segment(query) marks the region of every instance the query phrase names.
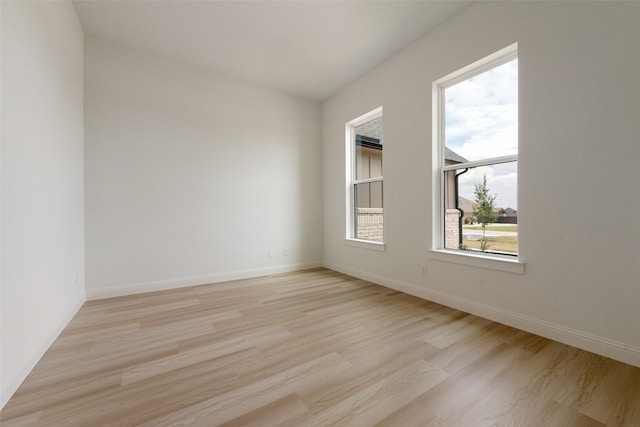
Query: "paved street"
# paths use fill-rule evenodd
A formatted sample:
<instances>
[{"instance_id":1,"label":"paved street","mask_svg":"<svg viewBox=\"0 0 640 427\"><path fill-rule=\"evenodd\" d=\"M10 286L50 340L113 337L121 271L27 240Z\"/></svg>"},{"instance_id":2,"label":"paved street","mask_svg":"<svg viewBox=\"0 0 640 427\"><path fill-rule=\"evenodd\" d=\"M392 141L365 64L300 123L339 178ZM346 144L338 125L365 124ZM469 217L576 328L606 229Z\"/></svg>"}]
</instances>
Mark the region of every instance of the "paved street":
<instances>
[{"instance_id":1,"label":"paved street","mask_svg":"<svg viewBox=\"0 0 640 427\"><path fill-rule=\"evenodd\" d=\"M480 240L483 234L482 230L477 230L473 229L473 230L463 228L463 238L466 240ZM511 236L516 237L518 232L498 231L492 230L491 226L487 226L486 231L486 236L488 237L507 236Z\"/></svg>"}]
</instances>

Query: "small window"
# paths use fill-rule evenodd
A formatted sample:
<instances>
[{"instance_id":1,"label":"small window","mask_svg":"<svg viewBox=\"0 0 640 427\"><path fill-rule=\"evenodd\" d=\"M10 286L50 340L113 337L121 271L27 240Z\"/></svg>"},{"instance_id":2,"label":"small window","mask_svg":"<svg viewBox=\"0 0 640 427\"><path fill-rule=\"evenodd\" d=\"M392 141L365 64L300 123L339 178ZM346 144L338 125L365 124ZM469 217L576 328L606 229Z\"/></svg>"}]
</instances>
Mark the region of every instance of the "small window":
<instances>
[{"instance_id":1,"label":"small window","mask_svg":"<svg viewBox=\"0 0 640 427\"><path fill-rule=\"evenodd\" d=\"M434 89L437 99L436 117L439 183L436 190L440 195L439 214L434 229L438 240L434 249L443 249L516 259L518 255L518 207L517 203L518 125L518 64L516 47L513 46L434 83Z\"/></svg>"},{"instance_id":2,"label":"small window","mask_svg":"<svg viewBox=\"0 0 640 427\"><path fill-rule=\"evenodd\" d=\"M347 238L382 243L384 234L383 215L383 133L382 107L347 123L347 177L348 181L347 198Z\"/></svg>"}]
</instances>

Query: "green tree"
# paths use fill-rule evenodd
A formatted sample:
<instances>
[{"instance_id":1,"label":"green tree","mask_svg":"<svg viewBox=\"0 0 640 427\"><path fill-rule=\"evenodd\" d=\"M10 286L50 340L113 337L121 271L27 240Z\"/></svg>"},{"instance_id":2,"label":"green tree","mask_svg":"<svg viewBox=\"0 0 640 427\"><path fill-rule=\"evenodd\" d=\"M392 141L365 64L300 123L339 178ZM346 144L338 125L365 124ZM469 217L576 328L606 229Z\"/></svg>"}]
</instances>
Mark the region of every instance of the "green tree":
<instances>
[{"instance_id":1,"label":"green tree","mask_svg":"<svg viewBox=\"0 0 640 427\"><path fill-rule=\"evenodd\" d=\"M486 176L483 177L483 182L475 184L475 188L474 192L476 204L474 208L473 215L477 223L482 224L483 235L480 244L480 249L484 252L490 247L489 243L486 237L486 225L497 221L498 215L495 211L495 203L496 195L491 195L487 186Z\"/></svg>"}]
</instances>

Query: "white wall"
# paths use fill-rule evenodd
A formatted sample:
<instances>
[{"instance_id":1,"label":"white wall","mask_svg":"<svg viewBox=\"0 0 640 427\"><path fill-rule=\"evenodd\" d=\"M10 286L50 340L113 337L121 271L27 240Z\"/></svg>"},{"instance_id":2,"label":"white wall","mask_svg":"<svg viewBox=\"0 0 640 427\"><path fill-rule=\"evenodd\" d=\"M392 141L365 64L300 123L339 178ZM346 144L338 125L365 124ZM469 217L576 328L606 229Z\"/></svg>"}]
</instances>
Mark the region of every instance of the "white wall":
<instances>
[{"instance_id":1,"label":"white wall","mask_svg":"<svg viewBox=\"0 0 640 427\"><path fill-rule=\"evenodd\" d=\"M637 173L640 147L640 3L509 2L479 2L469 8L323 103L324 235L324 261L325 265L632 363L640 366L640 226L640 187ZM431 116L431 82L515 42L519 43L520 89L519 225L521 259L527 264L524 276L432 260L428 251L432 239ZM379 106L384 107L385 229L386 253L346 245L344 241L345 220L344 123ZM428 277L420 277L422 264L428 267Z\"/></svg>"},{"instance_id":2,"label":"white wall","mask_svg":"<svg viewBox=\"0 0 640 427\"><path fill-rule=\"evenodd\" d=\"M2 103L1 226L2 233L1 252L1 393L0 408L4 405L85 299L84 283L83 160L83 34L71 2L16 2L2 1L2 72L1 77Z\"/></svg>"},{"instance_id":3,"label":"white wall","mask_svg":"<svg viewBox=\"0 0 640 427\"><path fill-rule=\"evenodd\" d=\"M215 74L205 70L95 38L87 38L85 42L86 244L87 291L88 299L259 275L320 265L322 256L321 115L320 104ZM266 251L274 249L274 256L269 258ZM284 248L289 248L289 256L283 256Z\"/></svg>"}]
</instances>

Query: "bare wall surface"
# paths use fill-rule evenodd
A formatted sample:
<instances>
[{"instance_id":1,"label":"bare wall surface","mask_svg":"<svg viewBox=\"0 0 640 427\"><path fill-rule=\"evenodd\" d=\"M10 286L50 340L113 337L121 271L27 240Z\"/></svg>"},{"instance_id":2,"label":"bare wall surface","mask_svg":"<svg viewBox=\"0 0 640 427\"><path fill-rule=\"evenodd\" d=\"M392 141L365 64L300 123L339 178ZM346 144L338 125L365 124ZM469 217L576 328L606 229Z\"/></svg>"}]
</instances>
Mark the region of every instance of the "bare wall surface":
<instances>
[{"instance_id":1,"label":"bare wall surface","mask_svg":"<svg viewBox=\"0 0 640 427\"><path fill-rule=\"evenodd\" d=\"M2 105L1 226L2 230L1 257L2 268L1 299L1 407L5 404L85 299L84 275L83 167L83 33L72 5L67 2L20 2L2 1L2 70L1 77Z\"/></svg>"},{"instance_id":2,"label":"bare wall surface","mask_svg":"<svg viewBox=\"0 0 640 427\"><path fill-rule=\"evenodd\" d=\"M629 2L583 3L573 2L482 2L475 4L323 103L324 264L443 302L640 365L640 311L637 304L640 299L640 191L636 172L640 149L640 4ZM432 237L431 119L432 82L517 41L519 48L519 226L521 259L526 263L525 275L521 275L432 260L428 251ZM385 253L346 245L344 241L345 220L344 123L379 106L384 106L385 158ZM422 265L427 266L428 276L421 277Z\"/></svg>"},{"instance_id":3,"label":"bare wall surface","mask_svg":"<svg viewBox=\"0 0 640 427\"><path fill-rule=\"evenodd\" d=\"M99 39L86 38L85 45L86 228L87 297L92 298L244 277L320 265L322 256L322 226L320 104L222 76L200 69Z\"/></svg>"}]
</instances>

